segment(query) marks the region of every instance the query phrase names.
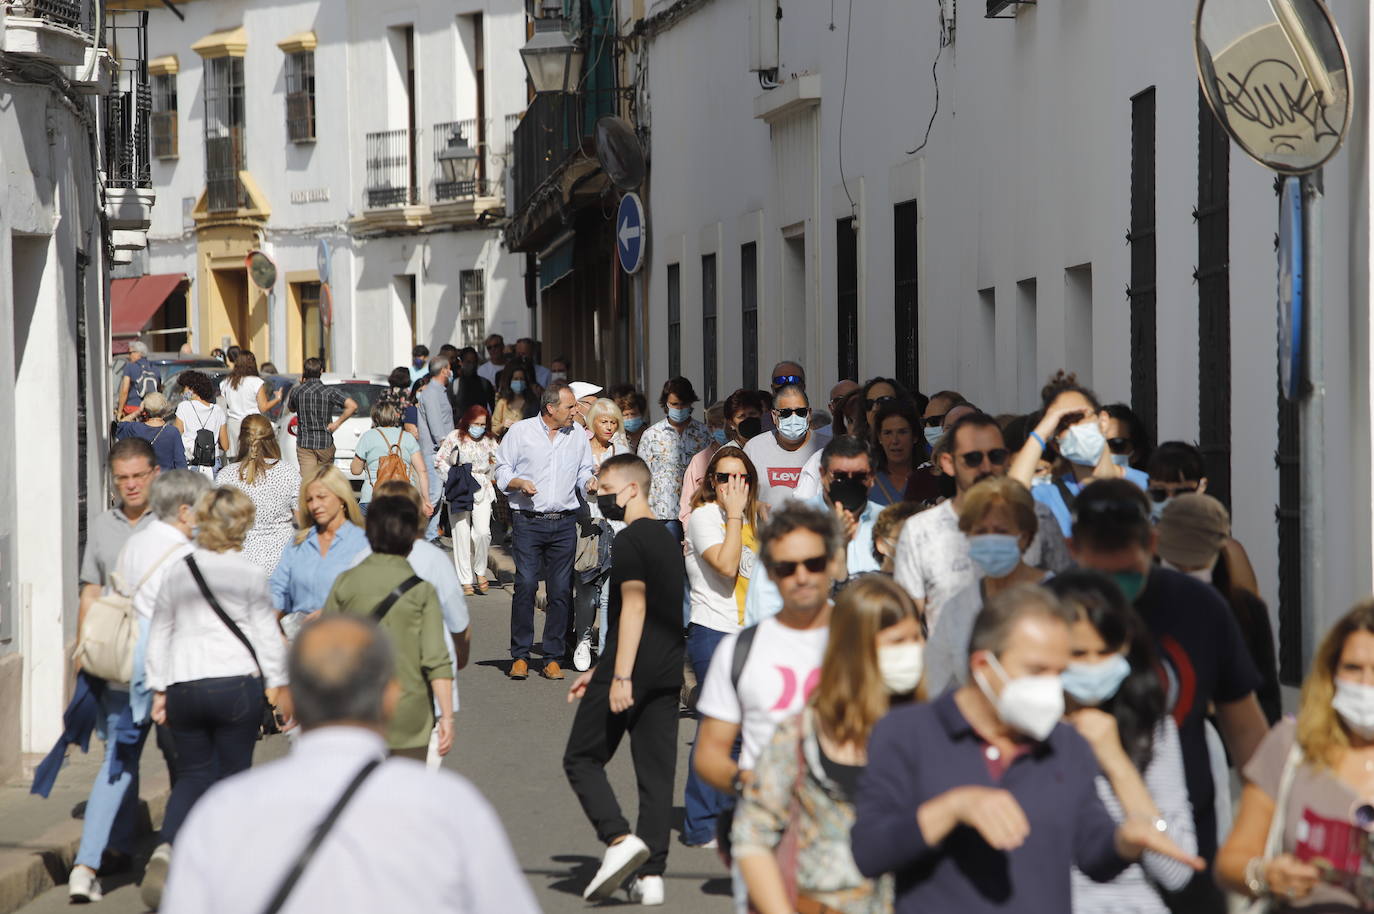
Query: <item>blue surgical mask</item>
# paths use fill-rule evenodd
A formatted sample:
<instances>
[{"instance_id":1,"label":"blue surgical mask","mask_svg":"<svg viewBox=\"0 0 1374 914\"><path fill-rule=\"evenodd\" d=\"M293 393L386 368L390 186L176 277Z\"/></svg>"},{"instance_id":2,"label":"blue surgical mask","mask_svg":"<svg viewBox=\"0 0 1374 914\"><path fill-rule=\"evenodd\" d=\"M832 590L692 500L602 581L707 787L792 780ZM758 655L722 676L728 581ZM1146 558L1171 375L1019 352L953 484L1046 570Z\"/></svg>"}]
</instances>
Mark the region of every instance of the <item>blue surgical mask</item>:
<instances>
[{"instance_id":1,"label":"blue surgical mask","mask_svg":"<svg viewBox=\"0 0 1374 914\"><path fill-rule=\"evenodd\" d=\"M1097 420L1094 418L1071 427L1059 438L1059 449L1062 456L1071 463L1082 466L1095 466L1099 461L1106 446L1106 440L1101 431Z\"/></svg>"},{"instance_id":2,"label":"blue surgical mask","mask_svg":"<svg viewBox=\"0 0 1374 914\"><path fill-rule=\"evenodd\" d=\"M520 394L524 392L526 388L526 382L523 380L518 379L510 381L510 388L513 393Z\"/></svg>"},{"instance_id":3,"label":"blue surgical mask","mask_svg":"<svg viewBox=\"0 0 1374 914\"><path fill-rule=\"evenodd\" d=\"M943 427L927 427L923 428L923 435L928 445L932 451L939 446L944 436L944 432Z\"/></svg>"},{"instance_id":4,"label":"blue surgical mask","mask_svg":"<svg viewBox=\"0 0 1374 914\"><path fill-rule=\"evenodd\" d=\"M468 426L468 432L469 436L474 439L480 439L486 433L487 427L485 426Z\"/></svg>"},{"instance_id":5,"label":"blue surgical mask","mask_svg":"<svg viewBox=\"0 0 1374 914\"><path fill-rule=\"evenodd\" d=\"M1071 663L1061 677L1064 690L1083 706L1097 706L1110 699L1115 695L1131 671L1130 663L1123 654L1118 653L1099 663Z\"/></svg>"},{"instance_id":6,"label":"blue surgical mask","mask_svg":"<svg viewBox=\"0 0 1374 914\"><path fill-rule=\"evenodd\" d=\"M637 416L624 419L624 427L626 432L631 433L638 433L644 426L646 420L642 417Z\"/></svg>"},{"instance_id":7,"label":"blue surgical mask","mask_svg":"<svg viewBox=\"0 0 1374 914\"><path fill-rule=\"evenodd\" d=\"M1020 562L1022 554L1019 537L1007 534L984 534L968 537L970 558L987 577L1001 578L1011 573Z\"/></svg>"},{"instance_id":8,"label":"blue surgical mask","mask_svg":"<svg viewBox=\"0 0 1374 914\"><path fill-rule=\"evenodd\" d=\"M810 426L808 418L794 414L780 419L777 424L777 429L782 436L790 441L797 441L803 439L809 431Z\"/></svg>"},{"instance_id":9,"label":"blue surgical mask","mask_svg":"<svg viewBox=\"0 0 1374 914\"><path fill-rule=\"evenodd\" d=\"M1121 468L1128 468L1130 464L1129 463L1130 455L1113 454L1111 458L1112 463Z\"/></svg>"},{"instance_id":10,"label":"blue surgical mask","mask_svg":"<svg viewBox=\"0 0 1374 914\"><path fill-rule=\"evenodd\" d=\"M721 428L712 429L712 436L718 445L724 446L727 442L727 436L725 430Z\"/></svg>"},{"instance_id":11,"label":"blue surgical mask","mask_svg":"<svg viewBox=\"0 0 1374 914\"><path fill-rule=\"evenodd\" d=\"M678 408L671 408L667 409L667 414L670 420L677 424L683 424L690 420L692 413L692 408L689 406Z\"/></svg>"}]
</instances>

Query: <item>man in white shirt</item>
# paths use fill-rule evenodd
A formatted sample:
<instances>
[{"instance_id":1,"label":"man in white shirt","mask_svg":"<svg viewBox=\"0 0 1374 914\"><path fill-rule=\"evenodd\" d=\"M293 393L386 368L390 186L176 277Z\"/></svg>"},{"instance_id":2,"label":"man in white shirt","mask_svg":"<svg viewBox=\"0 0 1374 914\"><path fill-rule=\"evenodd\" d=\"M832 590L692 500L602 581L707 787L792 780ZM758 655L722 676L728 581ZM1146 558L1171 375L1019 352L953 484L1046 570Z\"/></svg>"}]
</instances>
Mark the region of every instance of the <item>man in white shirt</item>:
<instances>
[{"instance_id":1,"label":"man in white shirt","mask_svg":"<svg viewBox=\"0 0 1374 914\"><path fill-rule=\"evenodd\" d=\"M504 338L499 334L491 334L486 339L484 343L487 360L480 365L477 370L478 375L492 384L493 388L498 387L498 379L506 363Z\"/></svg>"},{"instance_id":2,"label":"man in white shirt","mask_svg":"<svg viewBox=\"0 0 1374 914\"><path fill-rule=\"evenodd\" d=\"M704 781L724 793L737 795L778 723L799 712L818 683L821 663L828 637L830 583L846 541L833 514L791 501L776 511L760 536L760 559L783 598L779 614L739 633L727 636L715 651L696 708L702 720L695 749L695 770ZM742 732L743 740L738 763L731 757L732 744ZM742 638L747 646L742 668L734 660Z\"/></svg>"},{"instance_id":3,"label":"man in white shirt","mask_svg":"<svg viewBox=\"0 0 1374 914\"><path fill-rule=\"evenodd\" d=\"M894 559L894 575L923 612L930 630L934 630L943 602L975 581L976 574L968 552L968 540L958 527L958 516L964 493L983 478L1006 475L1011 461L1000 428L992 417L980 412L970 412L951 424L937 453L942 472L955 480L956 496L911 518L903 525ZM1027 564L1050 571L1061 571L1071 563L1063 537L1050 509L1037 502L1036 513L1040 529L1023 556Z\"/></svg>"},{"instance_id":4,"label":"man in white shirt","mask_svg":"<svg viewBox=\"0 0 1374 914\"><path fill-rule=\"evenodd\" d=\"M127 857L134 853L137 827L136 802L124 802L129 791L138 792L138 760L147 734L151 695L143 686L143 660L147 631L166 569L194 549L190 539L194 519L193 506L201 494L210 488L209 478L193 470L168 470L155 477L148 492L149 523L127 540L111 572L130 599L141 629L134 658L134 682L130 683L107 683L100 699L106 740L106 756L88 799L80 845L69 880L69 899L75 902L100 901L102 892L97 876L105 850ZM121 724L138 729L137 739L122 759L123 772L111 781L110 768L119 743L115 735Z\"/></svg>"},{"instance_id":5,"label":"man in white shirt","mask_svg":"<svg viewBox=\"0 0 1374 914\"><path fill-rule=\"evenodd\" d=\"M366 765L380 763L362 780L286 898L281 912L329 911L333 914L370 914L381 911L534 914L540 911L495 812L467 780L448 771L427 772L421 764L407 759L386 759L385 726L399 696L389 639L368 621L335 615L305 626L291 650L289 669L297 719L305 731L289 756L251 769L217 784L198 802L180 834L161 910L165 914L219 914L264 910L279 890L318 826Z\"/></svg>"},{"instance_id":6,"label":"man in white shirt","mask_svg":"<svg viewBox=\"0 0 1374 914\"><path fill-rule=\"evenodd\" d=\"M495 484L509 495L512 520L511 547L517 572L511 610L511 680L526 680L534 633L534 601L541 565L544 569L547 597L543 643L545 663L541 674L547 679L564 679L559 662L564 657L571 601L572 569L577 539L575 518L579 509L578 492L590 492L594 483L595 464L587 437L573 421L577 400L567 382L552 382L541 395L539 415L515 423L505 435L497 452Z\"/></svg>"},{"instance_id":7,"label":"man in white shirt","mask_svg":"<svg viewBox=\"0 0 1374 914\"><path fill-rule=\"evenodd\" d=\"M759 435L748 442L744 449L757 469L759 480L759 498L775 510L788 500L800 480L801 469L815 452L825 444L810 426L810 407L806 391L798 384L785 384L777 392L771 414L774 427L771 432Z\"/></svg>"}]
</instances>

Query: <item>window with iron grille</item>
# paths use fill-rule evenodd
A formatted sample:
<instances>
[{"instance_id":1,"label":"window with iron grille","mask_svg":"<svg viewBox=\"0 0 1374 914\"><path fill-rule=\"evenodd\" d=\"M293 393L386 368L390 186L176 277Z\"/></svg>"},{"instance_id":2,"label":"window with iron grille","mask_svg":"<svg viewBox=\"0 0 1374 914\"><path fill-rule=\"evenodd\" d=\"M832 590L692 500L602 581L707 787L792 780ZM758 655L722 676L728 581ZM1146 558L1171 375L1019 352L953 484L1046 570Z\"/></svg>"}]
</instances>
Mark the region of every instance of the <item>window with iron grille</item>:
<instances>
[{"instance_id":1,"label":"window with iron grille","mask_svg":"<svg viewBox=\"0 0 1374 914\"><path fill-rule=\"evenodd\" d=\"M174 159L178 157L178 108L176 78L176 74L160 74L152 77L152 155L160 159Z\"/></svg>"},{"instance_id":2,"label":"window with iron grille","mask_svg":"<svg viewBox=\"0 0 1374 914\"><path fill-rule=\"evenodd\" d=\"M855 220L851 217L836 220L836 234L837 254L836 281L838 328L838 371L840 379L858 379L858 239Z\"/></svg>"},{"instance_id":3,"label":"window with iron grille","mask_svg":"<svg viewBox=\"0 0 1374 914\"><path fill-rule=\"evenodd\" d=\"M461 345L480 349L484 336L485 322L485 274L479 270L465 270L460 272L460 329Z\"/></svg>"},{"instance_id":4,"label":"window with iron grille","mask_svg":"<svg viewBox=\"0 0 1374 914\"><path fill-rule=\"evenodd\" d=\"M286 58L286 118L288 137L293 143L314 142L316 135L315 112L315 79L313 51L301 51L288 54Z\"/></svg>"},{"instance_id":5,"label":"window with iron grille","mask_svg":"<svg viewBox=\"0 0 1374 914\"><path fill-rule=\"evenodd\" d=\"M239 179L239 172L246 167L244 80L243 58L230 56L206 60L206 80L204 94L208 209L215 212L231 211L247 206L246 194Z\"/></svg>"},{"instance_id":6,"label":"window with iron grille","mask_svg":"<svg viewBox=\"0 0 1374 914\"><path fill-rule=\"evenodd\" d=\"M703 359L703 366L705 401L708 405L717 402L717 283L716 254L703 255L701 260L702 272Z\"/></svg>"},{"instance_id":7,"label":"window with iron grille","mask_svg":"<svg viewBox=\"0 0 1374 914\"><path fill-rule=\"evenodd\" d=\"M1198 249L1197 281L1199 304L1199 446L1204 458L1208 483L1207 492L1230 508L1231 480L1231 369L1229 267L1229 136L1216 119L1200 89L1198 99L1198 200L1195 215Z\"/></svg>"},{"instance_id":8,"label":"window with iron grille","mask_svg":"<svg viewBox=\"0 0 1374 914\"><path fill-rule=\"evenodd\" d=\"M741 245L741 299L743 350L741 386L747 389L756 389L758 374L758 296L757 273L757 245L753 242Z\"/></svg>"},{"instance_id":9,"label":"window with iron grille","mask_svg":"<svg viewBox=\"0 0 1374 914\"><path fill-rule=\"evenodd\" d=\"M894 318L896 379L910 391L918 390L919 375L918 202L914 200L894 205Z\"/></svg>"},{"instance_id":10,"label":"window with iron grille","mask_svg":"<svg viewBox=\"0 0 1374 914\"><path fill-rule=\"evenodd\" d=\"M681 374L681 353L680 349L681 329L681 307L680 264L670 264L667 268L667 313L668 335L668 375L671 379Z\"/></svg>"},{"instance_id":11,"label":"window with iron grille","mask_svg":"<svg viewBox=\"0 0 1374 914\"><path fill-rule=\"evenodd\" d=\"M1153 439L1157 437L1157 386L1156 285L1156 107L1155 87L1150 87L1131 98L1130 227L1128 238L1130 249L1130 285L1129 289L1131 338L1131 405Z\"/></svg>"}]
</instances>

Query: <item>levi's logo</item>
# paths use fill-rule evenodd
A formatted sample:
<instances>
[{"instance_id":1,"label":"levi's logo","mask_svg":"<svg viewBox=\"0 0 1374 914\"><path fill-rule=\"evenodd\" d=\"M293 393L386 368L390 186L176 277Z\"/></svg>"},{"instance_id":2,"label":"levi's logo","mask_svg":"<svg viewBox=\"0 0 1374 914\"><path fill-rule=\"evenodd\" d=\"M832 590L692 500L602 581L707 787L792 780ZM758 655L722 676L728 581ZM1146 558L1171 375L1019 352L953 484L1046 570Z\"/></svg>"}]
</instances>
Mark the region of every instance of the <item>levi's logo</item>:
<instances>
[{"instance_id":1,"label":"levi's logo","mask_svg":"<svg viewBox=\"0 0 1374 914\"><path fill-rule=\"evenodd\" d=\"M799 484L800 470L796 468L780 468L768 467L767 472L770 486L780 486L794 488Z\"/></svg>"}]
</instances>

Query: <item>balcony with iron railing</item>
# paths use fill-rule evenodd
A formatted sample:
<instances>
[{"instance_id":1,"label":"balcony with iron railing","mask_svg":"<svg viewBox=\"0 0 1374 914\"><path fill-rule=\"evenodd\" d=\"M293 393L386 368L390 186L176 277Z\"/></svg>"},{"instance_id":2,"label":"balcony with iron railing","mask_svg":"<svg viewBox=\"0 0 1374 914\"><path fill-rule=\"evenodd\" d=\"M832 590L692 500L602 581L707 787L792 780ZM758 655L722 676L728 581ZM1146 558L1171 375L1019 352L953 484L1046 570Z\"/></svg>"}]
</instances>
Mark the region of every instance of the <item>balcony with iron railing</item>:
<instances>
[{"instance_id":1,"label":"balcony with iron railing","mask_svg":"<svg viewBox=\"0 0 1374 914\"><path fill-rule=\"evenodd\" d=\"M12 16L37 18L56 25L60 25L75 30L84 30L86 24L82 0L10 0L8 14Z\"/></svg>"},{"instance_id":2,"label":"balcony with iron railing","mask_svg":"<svg viewBox=\"0 0 1374 914\"><path fill-rule=\"evenodd\" d=\"M105 176L105 208L112 230L144 233L151 224L151 209L155 199L152 187L150 138L151 92L147 67L147 33L148 11L109 13L104 30L108 46L116 50L117 62L113 86L103 99L101 105L102 169Z\"/></svg>"},{"instance_id":3,"label":"balcony with iron railing","mask_svg":"<svg viewBox=\"0 0 1374 914\"><path fill-rule=\"evenodd\" d=\"M93 0L4 0L7 10L3 22L3 41L0 45L5 54L37 60L60 66L81 66L85 60L87 48L93 44L92 36L99 30Z\"/></svg>"},{"instance_id":4,"label":"balcony with iron railing","mask_svg":"<svg viewBox=\"0 0 1374 914\"><path fill-rule=\"evenodd\" d=\"M366 133L366 182L365 189L366 207L370 209L415 205L419 202L416 169L417 156L416 137L409 129L403 129Z\"/></svg>"},{"instance_id":5,"label":"balcony with iron railing","mask_svg":"<svg viewBox=\"0 0 1374 914\"><path fill-rule=\"evenodd\" d=\"M440 203L478 197L494 196L497 192L501 161L499 155L494 152L490 140L491 120L473 119L436 124L433 129L433 202Z\"/></svg>"}]
</instances>

